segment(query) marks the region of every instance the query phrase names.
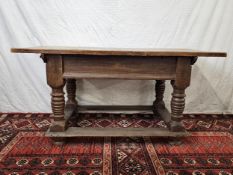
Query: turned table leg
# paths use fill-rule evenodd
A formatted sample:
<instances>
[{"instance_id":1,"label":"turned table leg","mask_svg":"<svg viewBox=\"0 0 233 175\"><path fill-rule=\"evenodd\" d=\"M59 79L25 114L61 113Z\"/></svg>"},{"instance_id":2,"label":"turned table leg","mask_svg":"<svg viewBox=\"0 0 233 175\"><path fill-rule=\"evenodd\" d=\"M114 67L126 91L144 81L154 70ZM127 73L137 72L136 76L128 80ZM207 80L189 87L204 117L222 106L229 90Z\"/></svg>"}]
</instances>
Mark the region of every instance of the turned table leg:
<instances>
[{"instance_id":1,"label":"turned table leg","mask_svg":"<svg viewBox=\"0 0 233 175\"><path fill-rule=\"evenodd\" d=\"M163 117L160 115L161 109L162 111L165 107L164 101L163 100L165 88L165 80L156 80L155 87L155 99L153 103L153 111L156 116L158 116Z\"/></svg>"},{"instance_id":2,"label":"turned table leg","mask_svg":"<svg viewBox=\"0 0 233 175\"><path fill-rule=\"evenodd\" d=\"M78 102L76 100L76 80L74 79L67 79L66 82L66 86L67 98L65 110L65 119L68 120L73 116L77 116L73 114L77 113L77 108Z\"/></svg>"},{"instance_id":3,"label":"turned table leg","mask_svg":"<svg viewBox=\"0 0 233 175\"><path fill-rule=\"evenodd\" d=\"M75 113L77 113L77 106L78 102L76 100L76 80L74 79L67 79L66 81L66 85L67 99L65 109L65 116L66 120L72 119L71 118L76 116Z\"/></svg>"},{"instance_id":4,"label":"turned table leg","mask_svg":"<svg viewBox=\"0 0 233 175\"><path fill-rule=\"evenodd\" d=\"M49 129L52 131L64 131L66 129L66 125L64 115L64 110L65 104L63 88L65 86L63 85L59 87L51 87L52 89L51 98L51 102L52 110L54 117L54 122L51 128Z\"/></svg>"},{"instance_id":5,"label":"turned table leg","mask_svg":"<svg viewBox=\"0 0 233 175\"><path fill-rule=\"evenodd\" d=\"M77 106L76 95L76 80L74 79L67 79L66 84L67 97L68 99L66 103L66 105L72 105Z\"/></svg>"},{"instance_id":6,"label":"turned table leg","mask_svg":"<svg viewBox=\"0 0 233 175\"><path fill-rule=\"evenodd\" d=\"M64 113L65 105L64 94L63 89L65 84L65 80L63 78L62 68L63 66L62 60L62 56L58 55L47 55L46 57L47 61L46 66L47 84L52 88L51 99L51 104L52 110L54 117L54 121L50 127L50 132L62 132L66 130L67 128L67 123L65 117L65 111ZM53 138L55 144L62 144L64 140L64 138Z\"/></svg>"},{"instance_id":7,"label":"turned table leg","mask_svg":"<svg viewBox=\"0 0 233 175\"><path fill-rule=\"evenodd\" d=\"M176 76L175 80L172 80L171 82L173 89L172 97L171 102L171 113L170 130L173 131L177 132L181 131L185 131L181 123L183 117L183 113L185 106L185 90L190 84L191 71L192 57L185 57L183 58L177 58Z\"/></svg>"},{"instance_id":8,"label":"turned table leg","mask_svg":"<svg viewBox=\"0 0 233 175\"><path fill-rule=\"evenodd\" d=\"M169 125L171 120L170 114L166 107L164 102L163 100L165 88L165 80L156 80L155 89L155 98L156 98L154 102L153 103L153 111L155 115L156 116L160 117L167 125Z\"/></svg>"},{"instance_id":9,"label":"turned table leg","mask_svg":"<svg viewBox=\"0 0 233 175\"><path fill-rule=\"evenodd\" d=\"M164 95L165 87L165 80L156 80L155 89L155 101L153 103L154 106L158 106L159 104L165 106L163 99ZM156 111L156 108L155 109Z\"/></svg>"},{"instance_id":10,"label":"turned table leg","mask_svg":"<svg viewBox=\"0 0 233 175\"><path fill-rule=\"evenodd\" d=\"M171 81L172 87L173 85L173 90L171 102L171 117L170 130L173 131L184 131L184 129L182 125L181 126L181 121L183 117L183 113L185 105L185 89L180 89L177 87L176 86L174 81Z\"/></svg>"},{"instance_id":11,"label":"turned table leg","mask_svg":"<svg viewBox=\"0 0 233 175\"><path fill-rule=\"evenodd\" d=\"M54 116L54 120L51 126L50 127L50 131L53 132L58 132L65 131L67 128L67 123L65 117L64 109L65 105L64 94L63 90L64 84L59 87L52 87L51 85L52 90L51 97L51 103L52 111ZM52 138L55 144L60 145L64 143L64 138Z\"/></svg>"}]
</instances>

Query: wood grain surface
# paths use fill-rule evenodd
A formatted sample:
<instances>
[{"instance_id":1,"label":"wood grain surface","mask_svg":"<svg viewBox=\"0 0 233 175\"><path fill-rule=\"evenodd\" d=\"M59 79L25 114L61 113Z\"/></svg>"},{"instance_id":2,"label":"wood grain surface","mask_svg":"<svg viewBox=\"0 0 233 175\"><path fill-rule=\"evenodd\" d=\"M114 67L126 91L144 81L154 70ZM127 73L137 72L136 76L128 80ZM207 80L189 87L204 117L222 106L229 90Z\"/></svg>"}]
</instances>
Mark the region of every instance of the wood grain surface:
<instances>
[{"instance_id":1,"label":"wood grain surface","mask_svg":"<svg viewBox=\"0 0 233 175\"><path fill-rule=\"evenodd\" d=\"M228 55L224 52L220 52L202 51L187 49L159 49L137 48L139 49L133 48L102 48L80 47L75 47L47 46L43 46L41 47L17 48L13 48L12 47L11 52L18 53L31 53L52 54L68 54L89 55L113 55L124 56L122 55L129 56L183 56L185 57L190 56L194 56L215 57L225 57Z\"/></svg>"},{"instance_id":2,"label":"wood grain surface","mask_svg":"<svg viewBox=\"0 0 233 175\"><path fill-rule=\"evenodd\" d=\"M172 132L165 128L96 128L90 127L86 128L74 127L69 127L66 131L62 132L52 132L50 131L46 132L46 136L51 137L63 137L67 138L72 137L123 137L121 136L128 137L146 137L150 136L157 137L182 137L190 135L188 132Z\"/></svg>"}]
</instances>

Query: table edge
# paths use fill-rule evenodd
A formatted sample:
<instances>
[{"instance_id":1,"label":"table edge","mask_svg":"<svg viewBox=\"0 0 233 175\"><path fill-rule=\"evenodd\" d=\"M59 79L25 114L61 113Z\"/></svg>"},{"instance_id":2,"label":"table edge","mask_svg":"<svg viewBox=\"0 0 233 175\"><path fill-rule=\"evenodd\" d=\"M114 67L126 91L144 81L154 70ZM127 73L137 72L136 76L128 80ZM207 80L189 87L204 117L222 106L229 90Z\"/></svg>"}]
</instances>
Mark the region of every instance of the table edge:
<instances>
[{"instance_id":1,"label":"table edge","mask_svg":"<svg viewBox=\"0 0 233 175\"><path fill-rule=\"evenodd\" d=\"M197 51L190 52L182 51L144 51L146 52L140 51L131 51L121 50L123 51L117 50L118 51L114 50L113 51L109 50L53 50L49 49L23 48L11 48L11 52L14 53L26 53L45 54L52 54L71 55L93 55L112 56L152 56L150 57L157 56L165 56L194 57L227 57L227 53L225 52L215 52Z\"/></svg>"}]
</instances>

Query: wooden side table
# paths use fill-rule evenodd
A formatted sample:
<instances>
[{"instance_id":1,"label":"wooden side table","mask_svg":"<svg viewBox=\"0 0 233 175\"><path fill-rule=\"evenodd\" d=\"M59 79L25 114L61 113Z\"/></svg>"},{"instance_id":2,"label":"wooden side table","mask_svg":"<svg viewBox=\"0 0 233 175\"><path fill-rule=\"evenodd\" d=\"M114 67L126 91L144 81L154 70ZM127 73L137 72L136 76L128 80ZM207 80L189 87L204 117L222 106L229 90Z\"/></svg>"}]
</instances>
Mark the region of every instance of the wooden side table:
<instances>
[{"instance_id":1,"label":"wooden side table","mask_svg":"<svg viewBox=\"0 0 233 175\"><path fill-rule=\"evenodd\" d=\"M192 66L196 61L199 56L206 57L226 57L226 53L222 52L207 52L184 49L125 49L86 48L56 47L35 47L31 48L12 48L11 51L17 53L39 53L46 64L47 83L52 88L51 99L51 103L53 114L55 119L46 135L53 138L58 143L62 138L82 136L112 136L116 137L125 136L156 136L177 137L184 136L188 134L181 125L182 115L185 105L185 90L190 84L191 70ZM156 98L152 106L119 106L117 107L124 110L129 109L150 109L161 117L168 125L170 129L146 128L91 128L67 127L67 122L70 116L75 112L78 107L78 110L84 109L99 109L101 106L79 106L75 98L76 90L76 79L82 79L85 78L110 79L135 79L156 80L155 88ZM171 115L167 110L163 101L163 97L165 86L165 80L171 80L173 91L171 101ZM65 104L63 88L66 83L67 96L69 98ZM116 108L110 106L104 107L112 110Z\"/></svg>"}]
</instances>

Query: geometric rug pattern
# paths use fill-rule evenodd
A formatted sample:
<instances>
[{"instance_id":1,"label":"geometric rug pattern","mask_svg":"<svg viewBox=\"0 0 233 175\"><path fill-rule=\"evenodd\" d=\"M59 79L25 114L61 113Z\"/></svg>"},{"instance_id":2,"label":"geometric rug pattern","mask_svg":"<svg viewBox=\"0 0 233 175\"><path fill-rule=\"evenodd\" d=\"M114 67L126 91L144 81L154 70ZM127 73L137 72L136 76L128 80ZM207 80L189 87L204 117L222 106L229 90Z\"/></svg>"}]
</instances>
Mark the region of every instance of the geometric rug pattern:
<instances>
[{"instance_id":1,"label":"geometric rug pattern","mask_svg":"<svg viewBox=\"0 0 233 175\"><path fill-rule=\"evenodd\" d=\"M31 175L35 174L40 175L136 175L233 175L233 115L203 115L185 114L182 124L190 133L190 137L180 138L179 142L166 138L149 137L91 138L72 138L65 144L61 146L54 145L52 140L44 136L45 132L53 120L52 114L42 114L2 113L0 116L0 175ZM122 114L100 113L82 113L77 116L74 116L69 123L70 126L83 127L115 127L119 128L132 127L136 127L167 128L166 124L157 117L152 114Z\"/></svg>"}]
</instances>

